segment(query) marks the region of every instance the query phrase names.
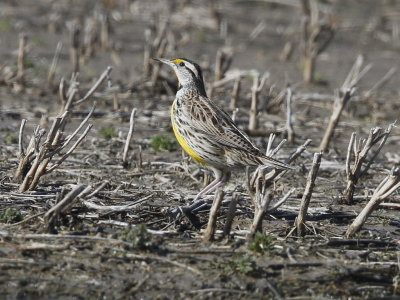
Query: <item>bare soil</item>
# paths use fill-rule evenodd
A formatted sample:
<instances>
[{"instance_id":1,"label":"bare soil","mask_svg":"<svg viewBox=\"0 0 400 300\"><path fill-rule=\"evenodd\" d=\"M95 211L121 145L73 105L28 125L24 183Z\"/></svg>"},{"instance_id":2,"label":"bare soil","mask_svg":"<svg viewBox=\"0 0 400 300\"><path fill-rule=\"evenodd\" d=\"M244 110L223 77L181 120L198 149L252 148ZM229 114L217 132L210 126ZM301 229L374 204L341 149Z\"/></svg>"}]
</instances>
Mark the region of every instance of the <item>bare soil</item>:
<instances>
[{"instance_id":1,"label":"bare soil","mask_svg":"<svg viewBox=\"0 0 400 300\"><path fill-rule=\"evenodd\" d=\"M371 127L385 128L399 118L399 94L400 78L397 73L368 97L363 96L393 67L399 68L400 34L400 4L396 1L317 1L322 8L330 11L335 25L334 40L317 59L315 84L302 83L301 45L301 11L296 1L156 1L134 1L22 0L0 2L0 221L0 299L227 299L398 299L400 291L400 245L399 194L395 191L370 217L360 232L352 240L343 237L348 227L367 202L376 187L399 161L400 131L396 127L375 162L357 185L354 205L345 205L338 202L346 185L345 162L348 144L352 131L366 139ZM294 164L297 168L278 180L273 189L274 203L290 190L296 189L284 204L264 219L263 230L268 241L255 249L244 242L254 216L254 208L247 191L245 171L236 173L225 188L226 194L219 214L216 241L209 245L201 241L209 213L209 206L197 213L200 228L196 228L185 215L174 218L168 214L168 209L188 204L211 176L185 156L175 143L170 150L155 150L152 141L160 135L174 141L169 120L169 109L177 83L171 71L163 68L159 80L152 87L142 72L146 28L151 30L151 42L155 38L159 22L169 17L168 38L174 41L176 47L167 47L166 57L188 57L203 66L207 88L212 83L217 49L228 46L233 52L232 70L270 71L270 78L261 94L259 117L260 131L278 133L277 143L285 137L285 101L271 108L266 105L268 89L273 86L275 96L290 83L294 91L294 119L295 143L284 145L276 158L284 160L309 138L313 142ZM72 69L69 53L71 44L69 28L74 21L82 25L80 40L84 39L85 22L100 13L108 13L111 28L108 48L103 50L97 43L93 57L81 59L79 78L79 96L83 96L107 66L113 67L110 79L111 87L105 82L89 100L75 109L65 132L70 135L96 100L96 109L92 118L93 129L68 159L53 172L42 177L36 190L20 193L13 176L18 164L18 132L22 119L27 119L24 140L26 146L37 124L49 129L61 106L58 94L58 83L62 76L69 82ZM372 68L360 81L355 95L343 113L329 150L324 155L308 211L306 237L297 237L293 229L311 163L330 117L335 90L340 88L359 53ZM92 192L105 182L104 187L89 197L78 200L50 224L43 215L79 183L91 187ZM237 124L242 128L247 128L252 77L244 77L238 104ZM15 80L18 48L18 35L22 32L28 36L24 80ZM131 164L123 168L122 155L132 107L137 109L135 126L129 154ZM228 208L234 192L238 195L238 206L230 236L221 238ZM233 82L214 90L213 98L230 113L229 104ZM47 84L47 75L58 41L63 43L53 85ZM286 42L292 42L293 53L287 62L279 59ZM263 150L266 146L266 137L252 136L252 140ZM253 31L263 21L265 26L256 37L251 36ZM114 97L118 98L119 109L114 106Z\"/></svg>"}]
</instances>

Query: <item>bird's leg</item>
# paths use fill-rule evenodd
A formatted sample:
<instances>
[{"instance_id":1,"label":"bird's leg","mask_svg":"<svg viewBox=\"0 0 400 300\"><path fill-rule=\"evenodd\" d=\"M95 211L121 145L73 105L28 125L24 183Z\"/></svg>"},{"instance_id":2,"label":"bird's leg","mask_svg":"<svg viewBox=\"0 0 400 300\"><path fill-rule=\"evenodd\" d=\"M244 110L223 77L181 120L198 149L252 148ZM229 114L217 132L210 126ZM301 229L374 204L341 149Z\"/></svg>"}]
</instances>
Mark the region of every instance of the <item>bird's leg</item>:
<instances>
[{"instance_id":1,"label":"bird's leg","mask_svg":"<svg viewBox=\"0 0 400 300\"><path fill-rule=\"evenodd\" d=\"M199 193L195 198L193 204L189 206L189 209L193 212L200 210L203 207L207 204L207 201L215 199L214 198L213 196L212 199L205 199L199 200L201 199L199 198L208 193L210 193L214 191L218 188L225 185L226 183L229 179L231 174L227 171L223 172L219 170L215 169L214 172L216 179L213 181L201 191Z\"/></svg>"},{"instance_id":2,"label":"bird's leg","mask_svg":"<svg viewBox=\"0 0 400 300\"><path fill-rule=\"evenodd\" d=\"M202 196L214 190L219 187L222 182L221 181L219 178L217 178L214 180L197 194L193 201L193 202L197 202L201 196Z\"/></svg>"},{"instance_id":3,"label":"bird's leg","mask_svg":"<svg viewBox=\"0 0 400 300\"><path fill-rule=\"evenodd\" d=\"M192 204L188 206L182 206L177 209L170 210L170 216L177 216L181 212L187 215L192 215L196 212L203 208L204 206L208 205L207 200L213 200L211 199L201 199L202 196L213 191L222 186L229 180L230 176L230 172L223 172L217 169L213 169L216 179L214 180L202 190L198 193L194 199Z\"/></svg>"},{"instance_id":4,"label":"bird's leg","mask_svg":"<svg viewBox=\"0 0 400 300\"><path fill-rule=\"evenodd\" d=\"M219 187L225 184L225 182L220 180L216 179L212 182L198 194L195 198L193 202L194 203L187 207L193 213L201 209L208 204L209 201L214 199L214 197L211 198L213 199L200 199L204 194L210 193L217 189Z\"/></svg>"},{"instance_id":5,"label":"bird's leg","mask_svg":"<svg viewBox=\"0 0 400 300\"><path fill-rule=\"evenodd\" d=\"M196 211L202 208L207 204L206 200L200 198L204 195L214 190L219 187L222 183L221 180L222 176L222 172L221 175L217 176L214 180L199 192L194 199L192 204L191 205L179 207L179 209L174 209L170 210L170 214L173 215L177 215L180 211L185 213Z\"/></svg>"},{"instance_id":6,"label":"bird's leg","mask_svg":"<svg viewBox=\"0 0 400 300\"><path fill-rule=\"evenodd\" d=\"M223 185L229 180L230 176L230 172L228 171L222 171L218 169L212 169L214 173L215 176L215 180L214 180L202 190L197 194L193 201L194 202L196 202L204 195L214 191L219 187Z\"/></svg>"}]
</instances>

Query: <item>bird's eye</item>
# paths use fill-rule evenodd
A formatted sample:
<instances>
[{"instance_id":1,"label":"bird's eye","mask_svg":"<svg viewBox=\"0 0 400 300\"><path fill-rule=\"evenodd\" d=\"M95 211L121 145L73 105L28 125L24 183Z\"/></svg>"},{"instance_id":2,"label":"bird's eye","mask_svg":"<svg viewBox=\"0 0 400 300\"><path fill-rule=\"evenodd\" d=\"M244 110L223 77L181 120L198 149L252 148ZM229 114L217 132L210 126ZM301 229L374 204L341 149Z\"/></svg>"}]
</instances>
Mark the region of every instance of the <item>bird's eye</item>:
<instances>
[{"instance_id":1,"label":"bird's eye","mask_svg":"<svg viewBox=\"0 0 400 300\"><path fill-rule=\"evenodd\" d=\"M184 67L185 65L185 63L184 62L180 62L179 65L179 66Z\"/></svg>"}]
</instances>

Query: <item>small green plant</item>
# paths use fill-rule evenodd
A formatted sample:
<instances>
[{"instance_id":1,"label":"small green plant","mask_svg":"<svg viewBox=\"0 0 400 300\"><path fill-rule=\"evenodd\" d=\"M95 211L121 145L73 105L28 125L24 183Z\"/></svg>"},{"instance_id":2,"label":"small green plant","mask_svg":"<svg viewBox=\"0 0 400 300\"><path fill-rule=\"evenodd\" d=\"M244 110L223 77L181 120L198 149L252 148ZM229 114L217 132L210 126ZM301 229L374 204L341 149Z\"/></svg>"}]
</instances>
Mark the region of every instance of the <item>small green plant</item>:
<instances>
[{"instance_id":1,"label":"small green plant","mask_svg":"<svg viewBox=\"0 0 400 300\"><path fill-rule=\"evenodd\" d=\"M205 42L207 40L207 36L204 31L205 30L196 30L192 32L192 38L196 41L201 42Z\"/></svg>"},{"instance_id":2,"label":"small green plant","mask_svg":"<svg viewBox=\"0 0 400 300\"><path fill-rule=\"evenodd\" d=\"M12 28L12 27L10 19L3 17L1 18L0 19L0 32L5 33L11 30Z\"/></svg>"},{"instance_id":3,"label":"small green plant","mask_svg":"<svg viewBox=\"0 0 400 300\"><path fill-rule=\"evenodd\" d=\"M1 212L0 213L0 222L2 223L6 223L10 224L11 223L15 223L21 221L23 218L21 213L20 210L13 208L7 208Z\"/></svg>"},{"instance_id":4,"label":"small green plant","mask_svg":"<svg viewBox=\"0 0 400 300\"><path fill-rule=\"evenodd\" d=\"M319 85L324 85L324 86L328 85L328 81L321 73L317 72L314 74L313 81L313 82Z\"/></svg>"},{"instance_id":5,"label":"small green plant","mask_svg":"<svg viewBox=\"0 0 400 300\"><path fill-rule=\"evenodd\" d=\"M249 243L248 248L249 250L263 255L269 253L273 248L273 243L275 240L275 238L269 235L264 234L259 232L257 232L253 240Z\"/></svg>"},{"instance_id":6,"label":"small green plant","mask_svg":"<svg viewBox=\"0 0 400 300\"><path fill-rule=\"evenodd\" d=\"M30 39L31 42L37 46L43 46L44 43L42 39L38 36L31 36Z\"/></svg>"},{"instance_id":7,"label":"small green plant","mask_svg":"<svg viewBox=\"0 0 400 300\"><path fill-rule=\"evenodd\" d=\"M130 243L131 247L135 249L141 250L145 250L151 248L155 246L152 239L152 235L147 231L145 224L139 224L133 227L130 226L118 232L117 233L117 237L124 241Z\"/></svg>"},{"instance_id":8,"label":"small green plant","mask_svg":"<svg viewBox=\"0 0 400 300\"><path fill-rule=\"evenodd\" d=\"M176 149L176 141L171 138L164 136L160 135L156 135L158 136L153 137L150 143L151 148L155 151L157 151L161 149L169 151L172 151Z\"/></svg>"},{"instance_id":9,"label":"small green plant","mask_svg":"<svg viewBox=\"0 0 400 300\"><path fill-rule=\"evenodd\" d=\"M113 127L107 127L102 129L101 128L100 135L100 136L106 139L110 139L117 136L116 129Z\"/></svg>"},{"instance_id":10,"label":"small green plant","mask_svg":"<svg viewBox=\"0 0 400 300\"><path fill-rule=\"evenodd\" d=\"M257 268L255 262L248 256L241 256L237 255L239 256L235 256L232 260L227 263L224 269L224 271L228 273L232 272L236 272L247 275L248 274L254 272Z\"/></svg>"},{"instance_id":11,"label":"small green plant","mask_svg":"<svg viewBox=\"0 0 400 300\"><path fill-rule=\"evenodd\" d=\"M36 66L33 60L28 57L26 57L24 61L24 68L27 69L32 69L36 68ZM18 64L18 63L17 59L16 60L15 59L13 63L16 67Z\"/></svg>"},{"instance_id":12,"label":"small green plant","mask_svg":"<svg viewBox=\"0 0 400 300\"><path fill-rule=\"evenodd\" d=\"M6 133L3 139L3 142L6 144L15 144L19 141L18 140L12 133Z\"/></svg>"},{"instance_id":13,"label":"small green plant","mask_svg":"<svg viewBox=\"0 0 400 300\"><path fill-rule=\"evenodd\" d=\"M34 69L36 66L33 60L28 58L25 58L24 67L27 69Z\"/></svg>"}]
</instances>

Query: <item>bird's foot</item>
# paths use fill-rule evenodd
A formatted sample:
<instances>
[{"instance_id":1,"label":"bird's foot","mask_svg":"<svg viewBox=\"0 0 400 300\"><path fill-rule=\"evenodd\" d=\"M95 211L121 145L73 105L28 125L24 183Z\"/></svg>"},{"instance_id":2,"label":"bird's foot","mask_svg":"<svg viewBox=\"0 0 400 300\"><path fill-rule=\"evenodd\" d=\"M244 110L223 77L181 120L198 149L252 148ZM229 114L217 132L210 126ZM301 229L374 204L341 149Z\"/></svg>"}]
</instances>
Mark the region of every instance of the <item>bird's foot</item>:
<instances>
[{"instance_id":1,"label":"bird's foot","mask_svg":"<svg viewBox=\"0 0 400 300\"><path fill-rule=\"evenodd\" d=\"M200 209L207 205L204 200L199 200L190 205L180 206L174 208L170 208L167 210L167 214L172 218L176 220L181 216L185 216L194 227L200 229L201 225L201 223L197 215L196 214Z\"/></svg>"},{"instance_id":2,"label":"bird's foot","mask_svg":"<svg viewBox=\"0 0 400 300\"><path fill-rule=\"evenodd\" d=\"M194 225L196 228L200 228L200 222L196 214L203 209L208 207L214 198L214 196L212 195L206 195L200 199L193 202L192 204L170 208L167 210L167 214L171 217L175 219L177 219L181 216L183 215L187 217L193 226Z\"/></svg>"},{"instance_id":3,"label":"bird's foot","mask_svg":"<svg viewBox=\"0 0 400 300\"><path fill-rule=\"evenodd\" d=\"M179 206L177 207L168 209L168 213L170 217L176 218L180 215L190 213L195 213L197 212L205 206L207 205L207 202L204 200L198 200L189 205Z\"/></svg>"}]
</instances>

